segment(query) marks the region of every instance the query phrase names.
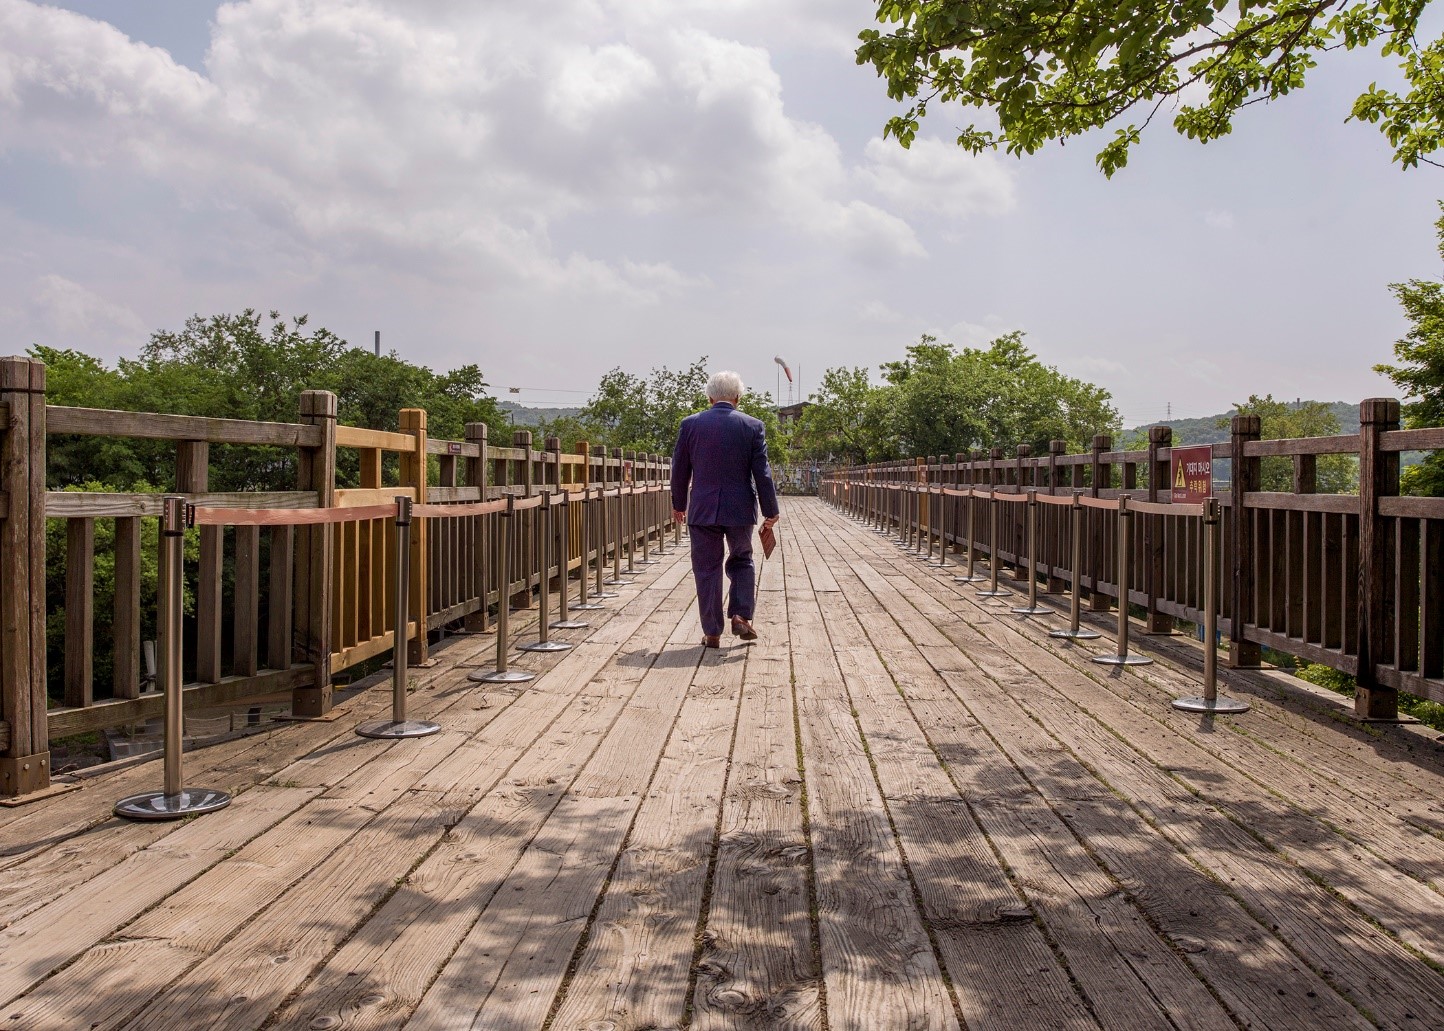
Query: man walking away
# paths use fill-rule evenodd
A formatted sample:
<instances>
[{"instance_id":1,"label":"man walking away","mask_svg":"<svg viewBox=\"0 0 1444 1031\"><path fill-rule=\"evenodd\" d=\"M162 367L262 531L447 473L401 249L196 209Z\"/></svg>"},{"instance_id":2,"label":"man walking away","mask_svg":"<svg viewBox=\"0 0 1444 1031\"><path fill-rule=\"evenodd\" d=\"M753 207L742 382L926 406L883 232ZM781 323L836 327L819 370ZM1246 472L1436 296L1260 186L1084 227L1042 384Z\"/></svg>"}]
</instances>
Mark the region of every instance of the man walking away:
<instances>
[{"instance_id":1,"label":"man walking away","mask_svg":"<svg viewBox=\"0 0 1444 1031\"><path fill-rule=\"evenodd\" d=\"M671 486L674 521L688 523L704 648L719 648L724 619L723 606L724 540L726 547L725 573L730 583L726 608L733 634L748 642L758 637L752 625L756 595L752 539L759 503L768 528L781 518L768 462L763 422L736 410L744 389L737 373L723 370L710 376L706 389L711 408L682 419L672 461Z\"/></svg>"}]
</instances>

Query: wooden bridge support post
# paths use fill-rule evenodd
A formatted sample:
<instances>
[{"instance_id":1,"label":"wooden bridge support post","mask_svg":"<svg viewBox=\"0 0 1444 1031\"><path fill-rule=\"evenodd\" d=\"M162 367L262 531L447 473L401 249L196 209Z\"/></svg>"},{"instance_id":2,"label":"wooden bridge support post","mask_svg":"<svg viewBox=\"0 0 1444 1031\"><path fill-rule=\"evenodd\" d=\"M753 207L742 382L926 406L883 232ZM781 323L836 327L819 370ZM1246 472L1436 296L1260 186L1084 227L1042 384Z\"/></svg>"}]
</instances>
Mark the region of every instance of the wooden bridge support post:
<instances>
[{"instance_id":1,"label":"wooden bridge support post","mask_svg":"<svg viewBox=\"0 0 1444 1031\"><path fill-rule=\"evenodd\" d=\"M428 628L429 602L428 519L417 519L412 526L410 534L410 576L408 614L416 626L416 633L408 644L407 661L410 666L419 667L429 665ZM415 488L415 505L427 504L427 412L422 408L405 408L399 412L399 431L414 438L413 450L400 455L400 486Z\"/></svg>"},{"instance_id":2,"label":"wooden bridge support post","mask_svg":"<svg viewBox=\"0 0 1444 1031\"><path fill-rule=\"evenodd\" d=\"M1399 429L1400 407L1396 398L1374 398L1360 403L1360 519L1358 577L1358 670L1356 676L1355 712L1359 717L1377 719L1397 718L1397 690L1378 684L1375 666L1393 660L1397 613L1394 562L1394 520L1379 513L1379 498L1399 495L1399 453L1382 451L1381 434Z\"/></svg>"},{"instance_id":3,"label":"wooden bridge support post","mask_svg":"<svg viewBox=\"0 0 1444 1031\"><path fill-rule=\"evenodd\" d=\"M479 609L464 616L463 628L470 632L488 632L490 628L488 609L488 576L492 555L490 532L492 521L489 517L474 517L474 526L472 551L473 573L472 579L479 595ZM466 457L463 472L465 485L476 489L479 502L488 500L488 425L483 422L472 422L465 425L464 435L467 443L477 447L478 455Z\"/></svg>"},{"instance_id":4,"label":"wooden bridge support post","mask_svg":"<svg viewBox=\"0 0 1444 1031\"><path fill-rule=\"evenodd\" d=\"M1013 566L1016 576L1024 580L1027 576L1028 548L1026 538L1026 526L1025 509L1021 506L1014 504L1009 507L1011 549L1015 559ZM1027 467L1032 457L1032 447L1027 444L1020 444L1016 446L1013 475L1016 493L1025 493L1031 483Z\"/></svg>"},{"instance_id":5,"label":"wooden bridge support post","mask_svg":"<svg viewBox=\"0 0 1444 1031\"><path fill-rule=\"evenodd\" d=\"M0 430L0 488L8 500L8 514L0 523L0 795L17 796L49 787L51 770L48 746L47 686L45 621L45 521L46 369L43 363L23 357L0 358Z\"/></svg>"},{"instance_id":6,"label":"wooden bridge support post","mask_svg":"<svg viewBox=\"0 0 1444 1031\"><path fill-rule=\"evenodd\" d=\"M1159 612L1157 606L1165 571L1165 516L1150 514L1143 517L1143 551L1146 573L1147 612L1145 616L1145 633L1166 635L1175 633L1175 622L1172 616ZM1171 448L1172 427L1156 426L1149 428L1148 454L1147 458L1148 482L1147 501L1157 503L1165 489L1171 494L1169 479L1169 461L1161 457L1162 450Z\"/></svg>"},{"instance_id":7,"label":"wooden bridge support post","mask_svg":"<svg viewBox=\"0 0 1444 1031\"><path fill-rule=\"evenodd\" d=\"M299 527L296 534L294 652L301 662L313 663L312 685L293 689L292 711L295 716L320 717L332 709L331 658L333 640L332 599L335 552L334 528L325 526ZM298 450L298 489L317 493L317 507L332 508L335 500L336 460L335 438L337 397L329 391L308 390L301 393L299 422L322 428L322 439L319 445Z\"/></svg>"},{"instance_id":8,"label":"wooden bridge support post","mask_svg":"<svg viewBox=\"0 0 1444 1031\"><path fill-rule=\"evenodd\" d=\"M1254 621L1255 591L1255 538L1253 518L1244 501L1246 494L1259 491L1261 484L1261 458L1245 455L1245 444L1261 439L1261 422L1257 415L1234 416L1231 422L1230 443L1232 476L1230 513L1232 546L1231 564L1232 586L1230 605L1230 640L1228 664L1231 668L1258 668L1261 660L1260 645L1244 639L1245 627Z\"/></svg>"},{"instance_id":9,"label":"wooden bridge support post","mask_svg":"<svg viewBox=\"0 0 1444 1031\"><path fill-rule=\"evenodd\" d=\"M196 681L204 683L218 683L221 679L221 617L223 560L222 543L222 526L202 526L199 530L200 544L195 603L196 622L195 667ZM177 492L187 495L206 492L209 488L208 479L209 445L201 441L177 441L175 482Z\"/></svg>"}]
</instances>

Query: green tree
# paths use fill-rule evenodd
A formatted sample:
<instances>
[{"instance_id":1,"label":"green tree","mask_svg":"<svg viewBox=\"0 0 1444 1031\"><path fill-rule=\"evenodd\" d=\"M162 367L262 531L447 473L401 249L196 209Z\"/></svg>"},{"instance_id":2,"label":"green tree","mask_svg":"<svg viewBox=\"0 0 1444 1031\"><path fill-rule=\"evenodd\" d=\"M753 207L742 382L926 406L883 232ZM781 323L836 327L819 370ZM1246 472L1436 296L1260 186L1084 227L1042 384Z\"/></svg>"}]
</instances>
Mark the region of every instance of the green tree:
<instances>
[{"instance_id":1,"label":"green tree","mask_svg":"<svg viewBox=\"0 0 1444 1031\"><path fill-rule=\"evenodd\" d=\"M1292 402L1276 401L1271 395L1251 395L1246 401L1235 406L1236 414L1260 417L1261 438L1267 440L1290 439L1337 435L1340 431L1338 419L1327 403L1315 401ZM1319 493L1354 493L1358 487L1357 459L1348 455L1326 455L1318 457L1316 464L1316 487ZM1261 490L1268 492L1288 492L1292 490L1293 464L1289 458L1274 457L1261 460ZM1219 428L1227 428L1229 419L1221 419Z\"/></svg>"},{"instance_id":2,"label":"green tree","mask_svg":"<svg viewBox=\"0 0 1444 1031\"><path fill-rule=\"evenodd\" d=\"M1013 154L1034 153L1050 140L1062 141L1135 115L1106 142L1096 159L1106 176L1125 165L1132 146L1165 103L1177 105L1173 125L1180 134L1205 142L1230 133L1235 115L1249 104L1278 99L1304 86L1307 75L1327 51L1377 48L1380 57L1396 63L1406 83L1401 91L1373 84L1355 99L1349 116L1379 125L1402 167L1413 167L1440 147L1444 110L1444 39L1417 31L1429 0L1340 2L1332 0L1185 0L1162 4L1112 0L877 0L876 20L886 27L861 32L857 63L871 64L886 82L888 96L911 105L887 123L885 133L910 146L930 105L945 102L990 110L997 129L969 125L959 133L956 143L975 152L998 146Z\"/></svg>"},{"instance_id":3,"label":"green tree","mask_svg":"<svg viewBox=\"0 0 1444 1031\"><path fill-rule=\"evenodd\" d=\"M818 390L811 394L799 420L792 443L803 457L820 460L834 460L854 464L867 461L880 452L882 435L881 421L883 389L872 385L866 367L837 367L824 372Z\"/></svg>"},{"instance_id":4,"label":"green tree","mask_svg":"<svg viewBox=\"0 0 1444 1031\"><path fill-rule=\"evenodd\" d=\"M1444 284L1436 280L1413 279L1405 283L1391 284L1390 288L1398 299L1410 324L1408 334L1394 344L1395 365L1380 364L1374 370L1390 377L1409 399L1403 407L1403 424L1409 428L1444 426ZM1422 462L1405 469L1401 476L1401 489L1407 494L1444 496L1444 461L1439 453L1430 451ZM1444 215L1435 224L1438 235L1440 257L1444 260Z\"/></svg>"}]
</instances>

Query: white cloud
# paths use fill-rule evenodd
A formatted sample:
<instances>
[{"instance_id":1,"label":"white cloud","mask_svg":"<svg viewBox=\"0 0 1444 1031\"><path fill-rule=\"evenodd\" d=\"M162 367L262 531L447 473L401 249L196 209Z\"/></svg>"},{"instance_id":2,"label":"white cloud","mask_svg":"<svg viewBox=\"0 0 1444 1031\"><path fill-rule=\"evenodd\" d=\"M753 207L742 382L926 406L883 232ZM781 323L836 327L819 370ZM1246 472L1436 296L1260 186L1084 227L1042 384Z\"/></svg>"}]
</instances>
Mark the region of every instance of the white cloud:
<instances>
[{"instance_id":1,"label":"white cloud","mask_svg":"<svg viewBox=\"0 0 1444 1031\"><path fill-rule=\"evenodd\" d=\"M524 282L627 294L634 266L661 267L656 255L556 253L553 232L576 215L667 212L765 229L770 225L868 257L920 256L923 250L906 221L857 196L836 142L823 128L789 117L768 51L696 27L654 24L659 12L596 0L574 0L528 11L526 19L489 5L410 5L397 0L255 1L225 4L217 12L204 77L101 22L23 0L0 0L0 152L35 153L161 184L190 209L239 211L321 255L349 255L416 274L460 278L484 289ZM691 5L698 16L731 18L749 5L717 2Z\"/></svg>"},{"instance_id":2,"label":"white cloud","mask_svg":"<svg viewBox=\"0 0 1444 1031\"><path fill-rule=\"evenodd\" d=\"M999 214L1012 209L1016 202L1013 177L997 155L990 153L974 155L951 143L935 138L917 138L909 149L875 137L865 147L866 164L857 171L858 178L887 202L905 211L938 214L950 219L961 219L977 214Z\"/></svg>"},{"instance_id":3,"label":"white cloud","mask_svg":"<svg viewBox=\"0 0 1444 1031\"><path fill-rule=\"evenodd\" d=\"M130 341L146 336L146 328L140 317L126 305L110 301L81 285L56 274L48 274L36 278L29 286L27 293L28 302L25 321L44 337L36 342L60 344L78 338Z\"/></svg>"},{"instance_id":4,"label":"white cloud","mask_svg":"<svg viewBox=\"0 0 1444 1031\"><path fill-rule=\"evenodd\" d=\"M1235 217L1232 212L1224 210L1209 210L1203 214L1203 220L1208 227L1220 230L1232 230L1235 226Z\"/></svg>"}]
</instances>

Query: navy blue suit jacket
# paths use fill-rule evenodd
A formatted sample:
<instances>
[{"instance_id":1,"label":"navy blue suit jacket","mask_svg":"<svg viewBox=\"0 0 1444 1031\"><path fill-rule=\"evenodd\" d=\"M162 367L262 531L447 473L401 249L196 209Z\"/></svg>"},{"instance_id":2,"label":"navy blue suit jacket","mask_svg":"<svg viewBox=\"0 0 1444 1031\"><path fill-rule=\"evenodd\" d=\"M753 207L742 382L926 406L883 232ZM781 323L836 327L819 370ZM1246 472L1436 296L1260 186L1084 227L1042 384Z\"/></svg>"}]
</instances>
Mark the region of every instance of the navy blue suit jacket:
<instances>
[{"instance_id":1,"label":"navy blue suit jacket","mask_svg":"<svg viewBox=\"0 0 1444 1031\"><path fill-rule=\"evenodd\" d=\"M763 423L724 402L682 420L672 461L671 486L673 510L686 512L688 524L726 526L755 525L759 501L764 518L770 518L780 513L768 462Z\"/></svg>"}]
</instances>

